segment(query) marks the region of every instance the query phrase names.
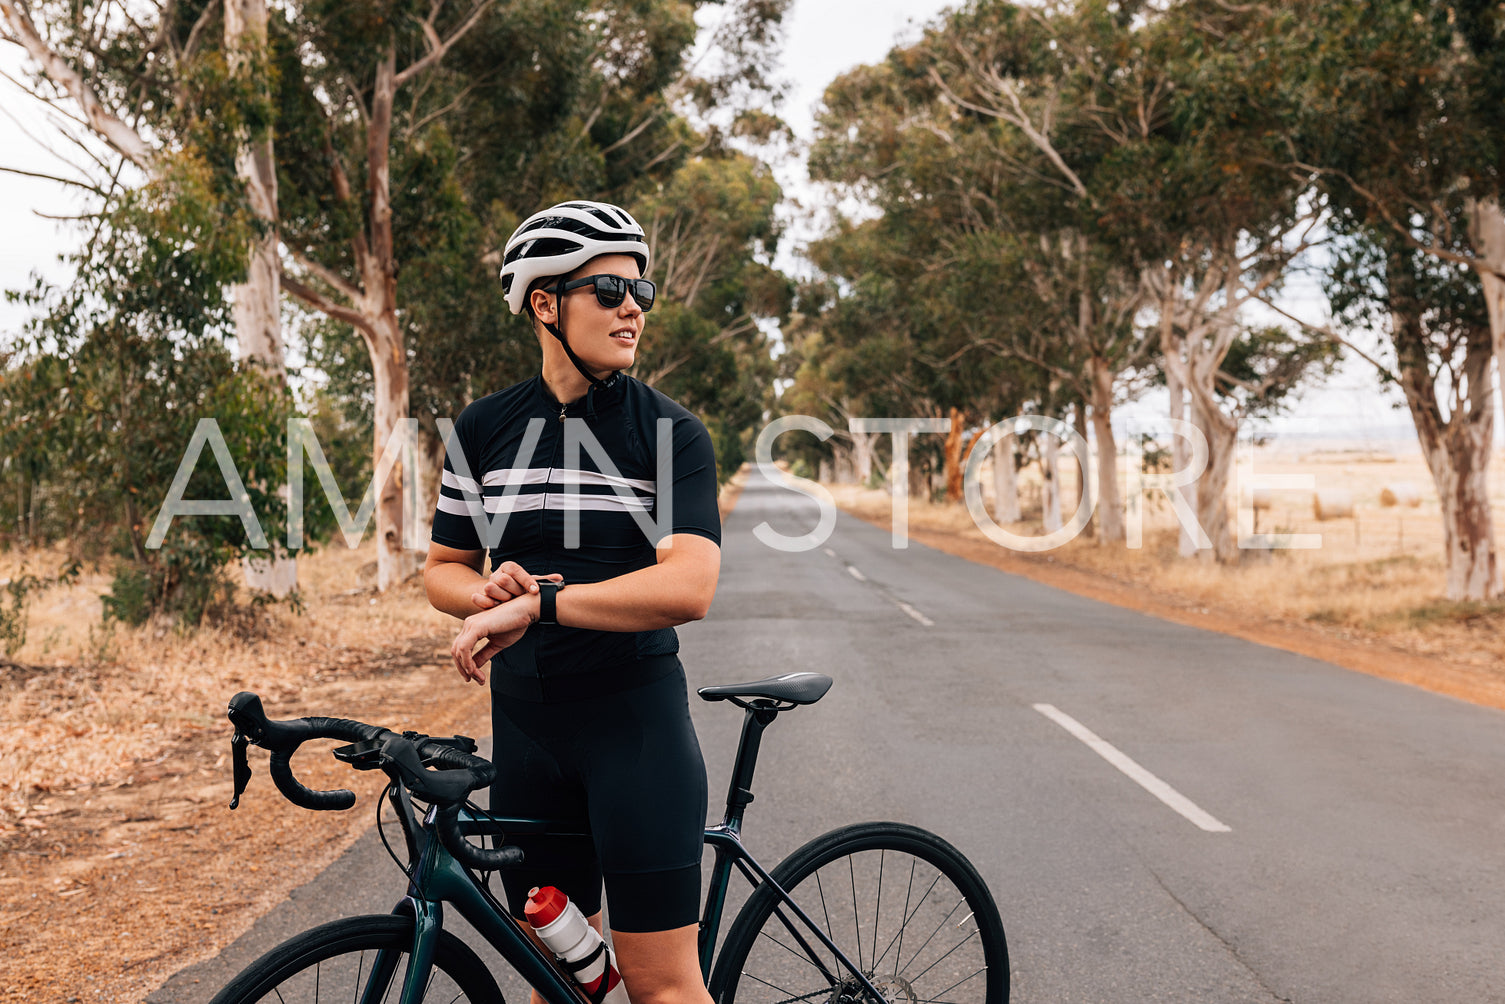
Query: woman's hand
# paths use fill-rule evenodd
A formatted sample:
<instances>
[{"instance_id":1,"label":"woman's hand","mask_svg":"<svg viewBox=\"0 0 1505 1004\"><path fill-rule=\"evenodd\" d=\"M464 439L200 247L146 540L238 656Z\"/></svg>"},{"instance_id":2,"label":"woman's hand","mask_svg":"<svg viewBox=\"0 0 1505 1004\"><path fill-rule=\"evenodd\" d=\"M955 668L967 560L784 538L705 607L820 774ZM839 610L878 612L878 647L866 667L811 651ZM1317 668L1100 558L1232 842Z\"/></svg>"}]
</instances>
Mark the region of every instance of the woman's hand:
<instances>
[{"instance_id":1,"label":"woman's hand","mask_svg":"<svg viewBox=\"0 0 1505 1004\"><path fill-rule=\"evenodd\" d=\"M467 617L459 634L452 645L451 653L455 666L463 679L479 684L486 683L486 675L482 666L495 655L518 641L539 616L538 600L535 595L527 594L510 599L498 605ZM475 646L483 641L484 645L478 651Z\"/></svg>"},{"instance_id":2,"label":"woman's hand","mask_svg":"<svg viewBox=\"0 0 1505 1004\"><path fill-rule=\"evenodd\" d=\"M471 595L472 602L482 611L490 610L514 598L538 592L537 580L541 579L562 581L562 575L557 573L538 577L533 576L514 561L505 561L494 570L482 588Z\"/></svg>"}]
</instances>

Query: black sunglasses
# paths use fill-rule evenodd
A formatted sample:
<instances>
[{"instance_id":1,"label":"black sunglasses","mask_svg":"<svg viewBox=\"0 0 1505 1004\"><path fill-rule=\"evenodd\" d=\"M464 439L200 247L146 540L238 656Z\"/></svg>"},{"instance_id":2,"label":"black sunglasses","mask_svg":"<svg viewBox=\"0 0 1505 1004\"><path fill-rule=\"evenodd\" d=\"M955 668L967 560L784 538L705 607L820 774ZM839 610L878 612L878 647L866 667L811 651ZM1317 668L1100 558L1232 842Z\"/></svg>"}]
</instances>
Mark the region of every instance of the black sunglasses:
<instances>
[{"instance_id":1,"label":"black sunglasses","mask_svg":"<svg viewBox=\"0 0 1505 1004\"><path fill-rule=\"evenodd\" d=\"M656 296L656 286L652 281L645 279L630 279L612 274L597 274L572 280L546 288L546 292L561 294L580 287L593 286L597 302L604 308L615 308L621 305L629 290L642 311L647 312L652 309Z\"/></svg>"}]
</instances>

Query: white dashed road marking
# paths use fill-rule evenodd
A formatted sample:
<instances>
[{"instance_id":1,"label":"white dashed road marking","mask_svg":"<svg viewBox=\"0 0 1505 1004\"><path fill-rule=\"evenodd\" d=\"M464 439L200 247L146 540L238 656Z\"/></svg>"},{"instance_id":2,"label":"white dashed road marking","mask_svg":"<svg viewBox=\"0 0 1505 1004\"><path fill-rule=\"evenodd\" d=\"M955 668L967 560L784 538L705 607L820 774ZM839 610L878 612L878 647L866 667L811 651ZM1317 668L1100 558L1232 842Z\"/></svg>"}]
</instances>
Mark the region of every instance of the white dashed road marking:
<instances>
[{"instance_id":1,"label":"white dashed road marking","mask_svg":"<svg viewBox=\"0 0 1505 1004\"><path fill-rule=\"evenodd\" d=\"M1203 830L1209 832L1231 832L1230 828L1203 810L1190 800L1073 718L1050 704L1036 703L1033 708L1062 727L1127 776L1179 814Z\"/></svg>"},{"instance_id":2,"label":"white dashed road marking","mask_svg":"<svg viewBox=\"0 0 1505 1004\"><path fill-rule=\"evenodd\" d=\"M898 607L909 616L917 621L925 627L934 627L934 622L914 607L902 601L896 601Z\"/></svg>"},{"instance_id":3,"label":"white dashed road marking","mask_svg":"<svg viewBox=\"0 0 1505 1004\"><path fill-rule=\"evenodd\" d=\"M846 567L850 575L859 582L866 582L867 580L866 576L858 569L854 566L848 565Z\"/></svg>"}]
</instances>

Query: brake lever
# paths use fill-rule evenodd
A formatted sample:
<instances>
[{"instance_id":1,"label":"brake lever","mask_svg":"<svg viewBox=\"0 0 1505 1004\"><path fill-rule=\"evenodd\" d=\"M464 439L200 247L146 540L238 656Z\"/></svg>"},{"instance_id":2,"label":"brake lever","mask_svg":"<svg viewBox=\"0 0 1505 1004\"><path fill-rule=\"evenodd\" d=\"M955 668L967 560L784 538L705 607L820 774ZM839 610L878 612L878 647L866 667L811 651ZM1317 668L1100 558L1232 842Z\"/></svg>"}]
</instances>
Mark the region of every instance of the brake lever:
<instances>
[{"instance_id":1,"label":"brake lever","mask_svg":"<svg viewBox=\"0 0 1505 1004\"><path fill-rule=\"evenodd\" d=\"M233 768L234 792L229 808L235 810L252 775L248 760L247 751L250 741L248 737L237 730L231 740Z\"/></svg>"}]
</instances>

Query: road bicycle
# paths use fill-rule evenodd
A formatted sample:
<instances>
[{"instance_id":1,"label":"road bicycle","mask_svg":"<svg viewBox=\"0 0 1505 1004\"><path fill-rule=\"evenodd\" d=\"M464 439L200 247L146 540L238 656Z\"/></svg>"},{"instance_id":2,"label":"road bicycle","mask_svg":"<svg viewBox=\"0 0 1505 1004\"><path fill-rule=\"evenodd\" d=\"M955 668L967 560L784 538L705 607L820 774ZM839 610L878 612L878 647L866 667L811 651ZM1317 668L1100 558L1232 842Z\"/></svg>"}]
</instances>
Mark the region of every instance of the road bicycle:
<instances>
[{"instance_id":1,"label":"road bicycle","mask_svg":"<svg viewBox=\"0 0 1505 1004\"><path fill-rule=\"evenodd\" d=\"M745 849L740 834L763 733L779 714L820 700L833 681L820 673L799 672L750 683L700 688L699 697L742 707L744 720L722 821L704 830L714 857L699 932L699 954L710 995L720 1004L1006 1004L1010 978L1005 932L992 895L972 864L947 841L921 828L893 822L859 822L816 837L768 871ZM475 951L444 925L445 905L451 905L548 1004L593 1004L578 984L527 936L489 888L491 872L521 863L524 851L510 841L518 837L562 841L589 839L573 824L516 817L470 804L470 794L491 784L496 769L467 737L434 738L331 717L269 721L256 694L240 693L231 700L236 805L251 775L246 755L249 744L270 749L269 774L288 800L308 809L346 809L355 803L350 790L314 791L299 783L289 760L303 742L326 737L351 743L332 752L357 770L381 769L390 780L383 797L403 835L406 855L383 835L389 852L409 878L407 893L391 914L340 919L296 935L251 964L214 997L212 1004L267 1002L503 1002L497 982ZM752 890L715 951L734 869L749 881Z\"/></svg>"}]
</instances>

